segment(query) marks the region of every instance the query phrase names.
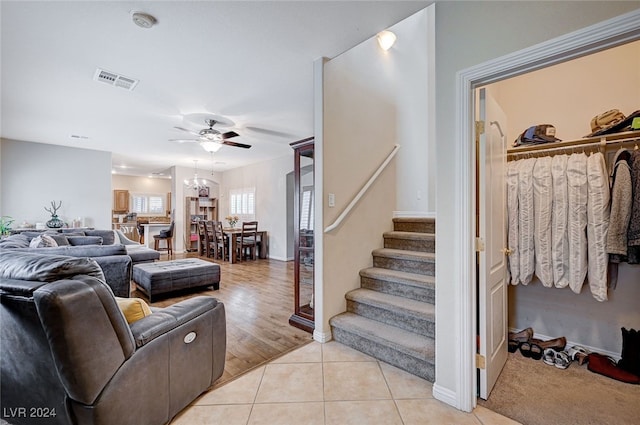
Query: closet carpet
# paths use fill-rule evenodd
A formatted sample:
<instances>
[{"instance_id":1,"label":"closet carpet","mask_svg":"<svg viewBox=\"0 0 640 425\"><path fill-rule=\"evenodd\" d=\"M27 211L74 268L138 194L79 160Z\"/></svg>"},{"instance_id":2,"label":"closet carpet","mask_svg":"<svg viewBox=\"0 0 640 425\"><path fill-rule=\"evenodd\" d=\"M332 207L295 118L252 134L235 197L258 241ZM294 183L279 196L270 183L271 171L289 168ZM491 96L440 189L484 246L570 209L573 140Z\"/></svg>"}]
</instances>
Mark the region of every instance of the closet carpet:
<instances>
[{"instance_id":1,"label":"closet carpet","mask_svg":"<svg viewBox=\"0 0 640 425\"><path fill-rule=\"evenodd\" d=\"M559 425L580 424L607 425L611 424L622 425L640 424L640 385L626 384L589 371L586 364L581 366L575 361L565 370L547 365L541 360L526 358L518 352L509 353L507 362L488 400L478 399L478 404L526 425Z\"/></svg>"}]
</instances>

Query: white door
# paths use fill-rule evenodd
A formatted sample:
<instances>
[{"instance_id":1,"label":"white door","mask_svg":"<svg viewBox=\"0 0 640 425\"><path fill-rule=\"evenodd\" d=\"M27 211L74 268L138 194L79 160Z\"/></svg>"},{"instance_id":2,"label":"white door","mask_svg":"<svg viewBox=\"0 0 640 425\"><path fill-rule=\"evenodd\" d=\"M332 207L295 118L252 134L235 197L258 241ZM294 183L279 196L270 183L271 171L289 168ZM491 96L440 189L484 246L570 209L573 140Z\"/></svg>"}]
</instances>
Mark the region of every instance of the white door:
<instances>
[{"instance_id":1,"label":"white door","mask_svg":"<svg viewBox=\"0 0 640 425\"><path fill-rule=\"evenodd\" d=\"M505 254L506 240L506 185L505 181L506 165L506 118L504 113L490 94L487 89L479 89L479 120L484 122L484 133L479 136L478 157L478 232L481 247L478 254L478 296L479 354L484 357L484 368L479 368L479 380L480 398L487 399L507 359L507 258Z\"/></svg>"}]
</instances>

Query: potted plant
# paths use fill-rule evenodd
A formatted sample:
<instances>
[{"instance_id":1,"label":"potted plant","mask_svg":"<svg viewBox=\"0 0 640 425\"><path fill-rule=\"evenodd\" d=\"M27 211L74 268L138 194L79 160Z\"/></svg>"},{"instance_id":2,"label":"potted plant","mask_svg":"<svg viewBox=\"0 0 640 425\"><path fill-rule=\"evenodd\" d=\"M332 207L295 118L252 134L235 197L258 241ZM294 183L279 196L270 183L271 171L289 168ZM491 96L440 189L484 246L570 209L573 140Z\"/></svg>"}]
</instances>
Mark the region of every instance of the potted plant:
<instances>
[{"instance_id":1,"label":"potted plant","mask_svg":"<svg viewBox=\"0 0 640 425\"><path fill-rule=\"evenodd\" d=\"M14 221L13 217L7 216L4 216L0 217L0 236L5 236L10 234L11 230L11 225Z\"/></svg>"}]
</instances>

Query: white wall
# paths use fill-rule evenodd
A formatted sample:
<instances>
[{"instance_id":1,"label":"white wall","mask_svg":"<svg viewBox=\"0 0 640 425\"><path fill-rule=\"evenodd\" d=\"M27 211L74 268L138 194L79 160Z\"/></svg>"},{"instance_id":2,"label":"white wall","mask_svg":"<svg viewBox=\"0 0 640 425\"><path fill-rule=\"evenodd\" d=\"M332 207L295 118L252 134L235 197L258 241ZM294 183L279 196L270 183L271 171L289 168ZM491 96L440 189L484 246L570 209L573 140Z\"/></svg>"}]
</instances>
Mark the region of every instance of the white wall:
<instances>
[{"instance_id":1,"label":"white wall","mask_svg":"<svg viewBox=\"0 0 640 425\"><path fill-rule=\"evenodd\" d=\"M591 133L590 121L596 115L611 109L618 109L626 115L640 109L640 40L617 47L492 84L492 88L496 90L496 99L508 115L510 125L506 135L510 145L522 131L533 125L546 123L553 124L557 129L556 137L565 140L575 140Z\"/></svg>"},{"instance_id":2,"label":"white wall","mask_svg":"<svg viewBox=\"0 0 640 425\"><path fill-rule=\"evenodd\" d=\"M112 189L116 190L127 190L131 193L141 193L164 194L171 192L172 180L165 178L153 178L138 176L129 176L114 174L112 177Z\"/></svg>"},{"instance_id":3,"label":"white wall","mask_svg":"<svg viewBox=\"0 0 640 425\"><path fill-rule=\"evenodd\" d=\"M256 192L256 219L259 223L259 230L266 230L268 234L268 252L269 258L285 261L290 259L287 252L287 174L293 171L293 148L290 155L226 171L223 175L219 204L220 212L218 218L222 219L229 214L229 191L233 189L239 189L251 187L255 187Z\"/></svg>"},{"instance_id":4,"label":"white wall","mask_svg":"<svg viewBox=\"0 0 640 425\"><path fill-rule=\"evenodd\" d=\"M2 208L1 215L9 215L15 219L14 228L25 221L31 224L39 222L45 223L51 216L43 207L51 208L50 201L63 202L57 213L60 218L68 223L79 217L84 218L84 225L102 229L110 229L112 200L111 183L111 153L99 151L3 139L1 146L1 202Z\"/></svg>"},{"instance_id":5,"label":"white wall","mask_svg":"<svg viewBox=\"0 0 640 425\"><path fill-rule=\"evenodd\" d=\"M331 334L328 319L346 310L344 294L359 285L359 270L372 265L371 250L382 247L384 231L391 230L394 212L401 211L426 214L435 205L428 198L436 199L429 182L428 128L427 89L428 83L427 42L430 36L428 13L426 8L388 29L397 34L397 43L387 52L381 51L375 36L324 64L324 84L322 181L323 191L323 228L333 223L392 150L396 143L402 146L398 154L345 220L340 227L323 236L322 264L322 311L317 314L316 333L322 335ZM335 208L329 208L326 202L329 193L335 194Z\"/></svg>"},{"instance_id":6,"label":"white wall","mask_svg":"<svg viewBox=\"0 0 640 425\"><path fill-rule=\"evenodd\" d=\"M436 135L436 166L438 179L436 199L437 209L436 251L437 255L436 280L436 384L434 389L440 396L447 395L450 402L469 396L459 393L460 360L457 347L460 343L457 334L463 314L457 307L457 298L461 289L471 284L451 279L451 271L472 267L460 261L460 250L470 246L470 242L461 240L456 217L460 203L471 194L459 193L458 178L460 160L456 156L457 146L472 142L464 140L455 140L455 130L461 126L456 120L456 73L470 67L632 10L640 6L640 2L436 2Z\"/></svg>"}]
</instances>

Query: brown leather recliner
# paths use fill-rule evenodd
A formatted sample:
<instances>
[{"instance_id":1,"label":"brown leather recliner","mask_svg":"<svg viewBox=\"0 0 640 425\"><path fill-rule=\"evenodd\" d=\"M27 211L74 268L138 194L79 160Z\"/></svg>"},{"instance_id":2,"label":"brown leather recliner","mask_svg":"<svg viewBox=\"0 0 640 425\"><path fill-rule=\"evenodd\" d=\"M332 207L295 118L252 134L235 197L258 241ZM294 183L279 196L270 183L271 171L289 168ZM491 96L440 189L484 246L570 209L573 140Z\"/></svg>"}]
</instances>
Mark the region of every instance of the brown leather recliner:
<instances>
[{"instance_id":1,"label":"brown leather recliner","mask_svg":"<svg viewBox=\"0 0 640 425\"><path fill-rule=\"evenodd\" d=\"M3 267L10 259L0 258L1 340L1 398L4 419L12 424L111 424L115 425L164 424L213 384L223 374L226 346L226 323L224 305L213 297L198 296L155 311L150 315L129 325L119 308L110 288L98 278L79 272L78 268L87 267L87 259L69 258L69 268L58 269L61 279L48 282L3 277Z\"/></svg>"}]
</instances>

